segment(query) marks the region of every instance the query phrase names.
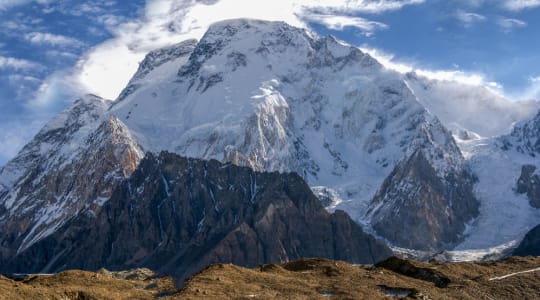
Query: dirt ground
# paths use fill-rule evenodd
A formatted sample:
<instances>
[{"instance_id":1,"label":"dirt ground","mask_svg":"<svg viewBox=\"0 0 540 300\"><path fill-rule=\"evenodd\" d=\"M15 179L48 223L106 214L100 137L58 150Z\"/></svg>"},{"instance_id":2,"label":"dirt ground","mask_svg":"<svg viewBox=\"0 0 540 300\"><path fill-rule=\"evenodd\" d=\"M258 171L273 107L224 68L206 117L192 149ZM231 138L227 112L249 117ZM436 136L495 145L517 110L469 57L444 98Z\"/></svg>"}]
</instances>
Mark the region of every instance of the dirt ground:
<instances>
[{"instance_id":1,"label":"dirt ground","mask_svg":"<svg viewBox=\"0 0 540 300\"><path fill-rule=\"evenodd\" d=\"M78 271L69 271L50 276L32 276L22 281L0 278L0 299L263 299L498 299L540 299L540 258L509 258L498 262L478 263L455 263L451 264L427 263L392 258L373 266L355 266L344 262L319 259L305 259L279 265L263 265L253 269L244 268L228 264L213 265L200 272L189 280L182 290L176 290L171 278L154 279L149 276L135 276L117 275L104 271L97 273Z\"/></svg>"}]
</instances>

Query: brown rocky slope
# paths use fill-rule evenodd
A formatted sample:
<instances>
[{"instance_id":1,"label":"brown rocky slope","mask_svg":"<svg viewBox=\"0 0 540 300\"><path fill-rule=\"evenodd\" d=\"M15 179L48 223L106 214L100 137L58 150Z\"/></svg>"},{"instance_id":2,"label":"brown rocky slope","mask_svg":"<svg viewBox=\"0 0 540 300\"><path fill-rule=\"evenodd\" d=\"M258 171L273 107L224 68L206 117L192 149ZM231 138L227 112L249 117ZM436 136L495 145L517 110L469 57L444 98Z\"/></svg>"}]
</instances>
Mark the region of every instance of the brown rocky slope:
<instances>
[{"instance_id":1,"label":"brown rocky slope","mask_svg":"<svg viewBox=\"0 0 540 300\"><path fill-rule=\"evenodd\" d=\"M96 273L80 271L67 271L51 276L33 276L21 281L14 281L0 276L0 299L184 299L363 299L538 299L540 287L540 258L510 258L497 262L475 263L422 263L393 257L373 266L363 266L353 265L340 261L333 261L322 259L303 259L278 265L274 264L263 265L250 269L228 264L219 264L210 266L191 278L182 290L175 290L171 279L167 277L158 279L151 278L146 270L117 273L102 270Z\"/></svg>"}]
</instances>

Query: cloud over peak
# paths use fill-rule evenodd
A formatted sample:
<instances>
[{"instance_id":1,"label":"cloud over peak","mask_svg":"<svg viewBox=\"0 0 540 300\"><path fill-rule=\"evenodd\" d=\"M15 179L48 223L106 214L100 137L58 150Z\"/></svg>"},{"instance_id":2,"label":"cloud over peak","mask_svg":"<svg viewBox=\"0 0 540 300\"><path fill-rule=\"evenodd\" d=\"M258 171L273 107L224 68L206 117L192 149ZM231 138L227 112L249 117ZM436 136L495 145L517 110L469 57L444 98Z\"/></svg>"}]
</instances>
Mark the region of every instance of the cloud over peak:
<instances>
[{"instance_id":1,"label":"cloud over peak","mask_svg":"<svg viewBox=\"0 0 540 300\"><path fill-rule=\"evenodd\" d=\"M111 99L116 98L122 88L136 70L138 63L146 53L157 48L173 44L185 39L200 38L211 24L218 21L237 18L250 18L274 21L284 21L294 26L308 27L308 23L318 23L335 30L341 30L347 27L355 28L366 36L371 36L374 32L389 28L386 24L355 15L360 13L374 14L401 9L405 6L424 3L426 0L301 0L297 1L283 0L264 1L242 0L193 0L189 1L169 0L147 0L142 18L120 24L113 31L114 38L94 48L79 61L77 75L81 83L90 92ZM112 81L104 73L115 77Z\"/></svg>"}]
</instances>

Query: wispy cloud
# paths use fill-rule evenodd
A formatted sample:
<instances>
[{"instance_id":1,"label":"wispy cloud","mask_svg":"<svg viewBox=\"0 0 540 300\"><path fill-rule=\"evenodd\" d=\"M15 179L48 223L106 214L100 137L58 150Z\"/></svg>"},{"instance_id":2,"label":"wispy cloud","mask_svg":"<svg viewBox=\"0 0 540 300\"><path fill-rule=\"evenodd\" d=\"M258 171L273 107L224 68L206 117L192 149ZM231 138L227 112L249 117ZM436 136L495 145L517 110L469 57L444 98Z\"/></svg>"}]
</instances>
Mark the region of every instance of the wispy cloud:
<instances>
[{"instance_id":1,"label":"wispy cloud","mask_svg":"<svg viewBox=\"0 0 540 300\"><path fill-rule=\"evenodd\" d=\"M359 17L342 16L334 15L306 15L302 17L307 21L317 23L324 25L329 28L335 30L342 30L347 27L354 27L359 29L364 35L369 36L373 35L375 31L389 28L386 24L378 22L372 21Z\"/></svg>"},{"instance_id":2,"label":"wispy cloud","mask_svg":"<svg viewBox=\"0 0 540 300\"><path fill-rule=\"evenodd\" d=\"M337 13L345 13L349 14L354 13L368 13L375 14L402 9L404 6L421 4L427 1L423 0L334 0L317 0L313 1L298 1L303 7L305 9L309 11L320 11L324 13L332 12Z\"/></svg>"},{"instance_id":3,"label":"wispy cloud","mask_svg":"<svg viewBox=\"0 0 540 300\"><path fill-rule=\"evenodd\" d=\"M478 8L484 5L485 3L486 2L490 0L460 0L461 3L467 7L474 8Z\"/></svg>"},{"instance_id":4,"label":"wispy cloud","mask_svg":"<svg viewBox=\"0 0 540 300\"><path fill-rule=\"evenodd\" d=\"M8 80L14 83L20 83L23 81L24 81L36 84L41 82L41 79L38 78L33 76L28 75L14 74L10 74L12 75L8 75Z\"/></svg>"},{"instance_id":5,"label":"wispy cloud","mask_svg":"<svg viewBox=\"0 0 540 300\"><path fill-rule=\"evenodd\" d=\"M462 23L464 27L469 28L467 27L472 27L474 24L486 21L487 19L485 16L480 14L471 12L467 12L463 10L458 10L455 15L456 18Z\"/></svg>"},{"instance_id":6,"label":"wispy cloud","mask_svg":"<svg viewBox=\"0 0 540 300\"><path fill-rule=\"evenodd\" d=\"M497 22L497 23L503 31L508 33L509 32L513 31L514 29L526 27L527 23L523 21L518 19L508 18L500 18Z\"/></svg>"},{"instance_id":7,"label":"wispy cloud","mask_svg":"<svg viewBox=\"0 0 540 300\"><path fill-rule=\"evenodd\" d=\"M532 76L528 78L528 86L521 92L514 96L518 99L529 100L533 100L540 101L540 76Z\"/></svg>"},{"instance_id":8,"label":"wispy cloud","mask_svg":"<svg viewBox=\"0 0 540 300\"><path fill-rule=\"evenodd\" d=\"M498 89L501 86L496 83L488 80L483 74L461 70L432 70L420 67L414 62L400 61L395 55L379 49L363 46L359 48L376 59L387 68L403 74L410 72L415 72L430 79L450 81L454 81L469 85L484 86Z\"/></svg>"},{"instance_id":9,"label":"wispy cloud","mask_svg":"<svg viewBox=\"0 0 540 300\"><path fill-rule=\"evenodd\" d=\"M17 6L31 2L33 0L0 0L0 11L6 10L11 8Z\"/></svg>"},{"instance_id":10,"label":"wispy cloud","mask_svg":"<svg viewBox=\"0 0 540 300\"><path fill-rule=\"evenodd\" d=\"M73 100L84 93L84 91L80 90L79 85L74 80L70 71L62 70L64 71L57 71L41 82L38 89L30 100L25 102L25 108L32 113L53 113L59 111Z\"/></svg>"},{"instance_id":11,"label":"wispy cloud","mask_svg":"<svg viewBox=\"0 0 540 300\"><path fill-rule=\"evenodd\" d=\"M49 50L44 53L48 56L48 57L58 59L63 59L76 60L80 57L79 56L73 53L65 51L51 50Z\"/></svg>"},{"instance_id":12,"label":"wispy cloud","mask_svg":"<svg viewBox=\"0 0 540 300\"><path fill-rule=\"evenodd\" d=\"M502 7L508 10L513 11L519 11L527 9L531 9L533 8L540 7L540 0L506 0L504 1L503 2Z\"/></svg>"},{"instance_id":13,"label":"wispy cloud","mask_svg":"<svg viewBox=\"0 0 540 300\"><path fill-rule=\"evenodd\" d=\"M21 70L40 69L43 67L39 64L28 60L10 57L0 56L0 69L10 69Z\"/></svg>"},{"instance_id":14,"label":"wispy cloud","mask_svg":"<svg viewBox=\"0 0 540 300\"><path fill-rule=\"evenodd\" d=\"M80 47L85 44L80 41L71 37L49 33L37 32L32 32L25 34L24 39L33 44L43 44L55 46L59 46L66 47L64 46L76 47Z\"/></svg>"}]
</instances>

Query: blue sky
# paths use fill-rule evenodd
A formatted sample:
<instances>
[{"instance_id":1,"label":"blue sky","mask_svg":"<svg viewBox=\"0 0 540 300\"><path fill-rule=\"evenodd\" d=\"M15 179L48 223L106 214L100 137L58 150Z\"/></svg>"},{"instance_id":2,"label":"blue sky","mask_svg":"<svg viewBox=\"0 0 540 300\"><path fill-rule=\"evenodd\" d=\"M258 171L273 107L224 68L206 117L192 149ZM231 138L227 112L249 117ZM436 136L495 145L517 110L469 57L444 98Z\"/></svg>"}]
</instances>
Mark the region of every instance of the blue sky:
<instances>
[{"instance_id":1,"label":"blue sky","mask_svg":"<svg viewBox=\"0 0 540 300\"><path fill-rule=\"evenodd\" d=\"M447 79L455 79L489 86L513 99L540 99L540 0L309 0L294 1L284 0L133 0L129 1L109 0L82 1L78 0L0 0L0 166L10 158L53 116L82 94L90 92L113 99L135 70L138 63L148 51L193 37L199 38L210 23L223 19L245 17L287 21L293 25L308 27L320 34L332 34L367 51L389 64L432 72L437 79L440 73Z\"/></svg>"}]
</instances>

